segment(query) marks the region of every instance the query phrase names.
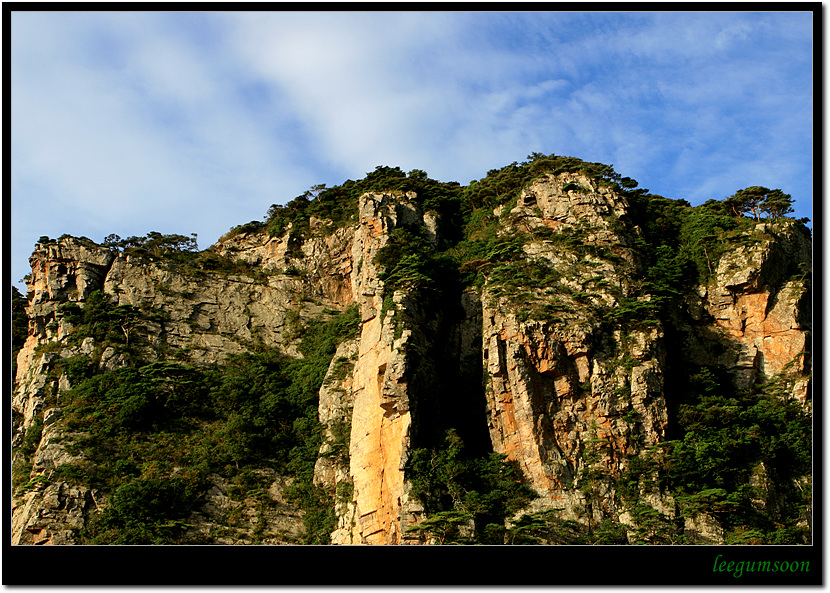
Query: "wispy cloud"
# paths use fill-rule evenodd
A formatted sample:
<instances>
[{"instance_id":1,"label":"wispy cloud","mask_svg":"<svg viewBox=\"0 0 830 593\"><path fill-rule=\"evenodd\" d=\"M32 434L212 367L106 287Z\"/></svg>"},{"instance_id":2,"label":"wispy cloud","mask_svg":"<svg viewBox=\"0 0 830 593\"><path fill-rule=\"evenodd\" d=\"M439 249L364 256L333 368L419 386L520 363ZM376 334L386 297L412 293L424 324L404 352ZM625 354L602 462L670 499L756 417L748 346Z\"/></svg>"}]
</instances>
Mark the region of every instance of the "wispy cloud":
<instances>
[{"instance_id":1,"label":"wispy cloud","mask_svg":"<svg viewBox=\"0 0 830 593\"><path fill-rule=\"evenodd\" d=\"M755 184L780 187L796 197L800 216L810 216L812 152L812 15L808 13L700 13L300 12L106 13L39 12L12 14L12 240L14 281L27 272L26 258L39 235L84 234L98 240L110 233L197 232L204 247L233 225L262 217L270 204L287 201L313 184L359 178L379 164L424 169L439 179L466 182L537 150L609 163L659 194L697 202Z\"/></svg>"}]
</instances>

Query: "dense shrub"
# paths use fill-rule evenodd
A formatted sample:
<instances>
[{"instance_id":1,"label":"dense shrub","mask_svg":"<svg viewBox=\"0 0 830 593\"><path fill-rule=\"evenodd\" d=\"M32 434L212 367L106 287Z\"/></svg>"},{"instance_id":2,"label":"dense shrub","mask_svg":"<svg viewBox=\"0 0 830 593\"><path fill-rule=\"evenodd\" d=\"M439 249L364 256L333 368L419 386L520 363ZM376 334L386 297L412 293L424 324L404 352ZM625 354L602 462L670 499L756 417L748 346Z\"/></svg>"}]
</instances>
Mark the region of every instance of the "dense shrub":
<instances>
[{"instance_id":1,"label":"dense shrub","mask_svg":"<svg viewBox=\"0 0 830 593\"><path fill-rule=\"evenodd\" d=\"M663 443L642 455L629 459L628 469L617 482L617 490L631 508L642 506L640 493L657 487L672 494L678 503L681 519L703 513L713 516L724 526L728 543L806 543L807 529L800 525L810 501L809 487L798 485L803 478L811 474L812 452L812 421L799 403L779 397L773 388L775 382L756 389L739 390L734 387L728 374L716 368L690 366L687 370L687 388L672 396L680 401L676 418L678 438ZM762 474L775 491L777 511L764 510L758 504L766 504L767 492L755 486ZM677 527L666 523L660 531L664 535ZM742 542L740 538L751 538L753 542ZM669 543L685 543L680 539Z\"/></svg>"},{"instance_id":2,"label":"dense shrub","mask_svg":"<svg viewBox=\"0 0 830 593\"><path fill-rule=\"evenodd\" d=\"M122 484L114 493L106 510L92 521L85 531L88 543L125 544L135 545L144 544L175 544L187 526L185 520L193 509L198 497L197 490L183 480L175 478L155 478L146 479L140 478Z\"/></svg>"},{"instance_id":3,"label":"dense shrub","mask_svg":"<svg viewBox=\"0 0 830 593\"><path fill-rule=\"evenodd\" d=\"M485 456L468 455L460 438L454 430L449 430L443 446L429 449L421 448L413 451L407 466L406 475L412 486L410 493L423 503L427 514L427 520L414 530L428 533L443 543L479 543L496 544L503 543L505 518L528 504L537 494L522 483L521 474L504 456L493 453ZM471 523L475 530L468 535L462 535L459 526Z\"/></svg>"},{"instance_id":4,"label":"dense shrub","mask_svg":"<svg viewBox=\"0 0 830 593\"><path fill-rule=\"evenodd\" d=\"M317 395L338 344L354 335L360 323L356 307L312 321L299 329L301 359L292 359L269 347L230 356L220 366L200 368L164 361L100 373L86 356L70 357L61 362L61 370L71 375L73 387L62 395L66 428L77 433L70 448L83 451L89 463L64 476L112 494L112 506L81 536L86 543L172 543L185 531L187 517L206 487L208 474L217 473L234 483L246 483L250 469L267 466L296 479L290 494L305 510L308 543L325 543L331 530L333 495L312 485L313 468L321 442L321 429L317 416ZM109 315L105 300L95 296L91 306L65 312L79 322L79 332L110 340L107 326ZM32 442L40 435L32 429L27 434ZM21 451L30 456L34 447L26 445ZM168 507L159 502L169 498Z\"/></svg>"}]
</instances>

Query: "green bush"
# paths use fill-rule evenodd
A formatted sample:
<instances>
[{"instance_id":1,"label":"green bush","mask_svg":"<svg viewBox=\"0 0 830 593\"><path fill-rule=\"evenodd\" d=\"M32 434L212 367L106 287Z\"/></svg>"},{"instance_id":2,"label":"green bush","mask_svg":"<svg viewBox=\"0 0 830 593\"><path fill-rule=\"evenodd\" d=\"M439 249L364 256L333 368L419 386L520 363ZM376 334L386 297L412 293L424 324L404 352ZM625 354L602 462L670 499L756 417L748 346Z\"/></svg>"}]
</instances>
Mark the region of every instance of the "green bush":
<instances>
[{"instance_id":1,"label":"green bush","mask_svg":"<svg viewBox=\"0 0 830 593\"><path fill-rule=\"evenodd\" d=\"M122 484L114 493L107 507L101 515L96 517L86 531L87 543L126 544L131 545L176 543L188 525L185 521L193 510L198 498L197 489L183 480L174 477L161 479L147 479L139 478Z\"/></svg>"},{"instance_id":2,"label":"green bush","mask_svg":"<svg viewBox=\"0 0 830 593\"><path fill-rule=\"evenodd\" d=\"M454 430L448 430L443 447L429 449L419 448L413 451L407 466L406 475L411 484L411 494L423 503L428 517L427 522L415 531L427 532L437 537L443 542L503 544L503 534L499 530L487 529L488 525L503 525L506 517L527 505L537 494L522 483L520 472L502 455L492 453L485 456L470 456L465 453L463 442ZM460 541L457 526L469 520L475 525L475 533L471 541Z\"/></svg>"},{"instance_id":3,"label":"green bush","mask_svg":"<svg viewBox=\"0 0 830 593\"><path fill-rule=\"evenodd\" d=\"M308 232L310 217L331 220L333 224L327 232L357 221L358 198L366 192L415 192L414 201L426 212L435 211L439 216L444 235L453 235L452 230L458 227L460 212L460 185L456 182L440 182L429 178L424 171L418 170L405 173L398 167L378 166L359 181L348 180L341 185L328 188L324 185L316 186L284 205L274 205L268 210L267 231L273 236L282 236L290 225L294 232L303 233Z\"/></svg>"},{"instance_id":4,"label":"green bush","mask_svg":"<svg viewBox=\"0 0 830 593\"><path fill-rule=\"evenodd\" d=\"M798 525L810 500L795 483L804 476L810 475L812 463L812 425L810 417L798 403L766 393L764 389L738 390L732 385L730 376L717 368L699 367L687 369L688 382L685 390L674 394L677 410L676 418L678 438L661 444L658 451L630 459L628 470L617 483L618 491L632 508L638 508L641 484L648 490L657 487L672 494L679 504L681 515L692 517L702 512L713 516L725 527L728 541L736 544L750 532L757 543L805 543L805 529ZM765 496L752 486L753 475L762 467L775 488L782 513L773 519L770 513L759 510L755 501ZM653 539L659 536L656 532L648 536Z\"/></svg>"}]
</instances>

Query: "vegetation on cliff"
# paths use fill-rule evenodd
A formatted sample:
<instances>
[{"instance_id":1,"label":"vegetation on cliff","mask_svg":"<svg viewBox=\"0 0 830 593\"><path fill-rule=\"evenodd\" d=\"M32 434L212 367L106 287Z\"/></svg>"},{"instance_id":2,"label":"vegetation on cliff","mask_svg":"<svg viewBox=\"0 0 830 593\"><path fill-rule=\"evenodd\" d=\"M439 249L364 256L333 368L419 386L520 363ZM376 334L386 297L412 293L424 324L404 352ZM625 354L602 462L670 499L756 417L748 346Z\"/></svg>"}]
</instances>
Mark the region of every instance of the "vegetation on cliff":
<instances>
[{"instance_id":1,"label":"vegetation on cliff","mask_svg":"<svg viewBox=\"0 0 830 593\"><path fill-rule=\"evenodd\" d=\"M471 455L465 450L463 442L455 430L449 429L442 446L430 449L420 448L413 451L408 467L408 475L411 481L411 494L424 504L428 518L409 532L425 533L441 544L457 543L470 544L501 544L504 540L506 519L527 505L537 495L522 482L520 472L501 455L494 453L484 456Z\"/></svg>"},{"instance_id":2,"label":"vegetation on cliff","mask_svg":"<svg viewBox=\"0 0 830 593\"><path fill-rule=\"evenodd\" d=\"M329 188L324 184L317 185L284 205L272 205L268 212L265 227L271 236L280 236L290 227L293 232L301 234L308 232L310 217L332 221L332 229L357 221L358 197L367 192L407 193L413 191L415 202L426 212L435 212L440 214L446 223L448 232L458 215L458 204L461 187L457 182L440 182L430 178L421 170L415 170L405 173L398 167L379 166L359 181L348 180L342 184Z\"/></svg>"},{"instance_id":3,"label":"vegetation on cliff","mask_svg":"<svg viewBox=\"0 0 830 593\"><path fill-rule=\"evenodd\" d=\"M602 475L587 462L577 484L587 502L600 483L611 484L633 521L579 522L561 518L554 509L519 514L536 496L506 457L464 443L460 435L472 432L454 414L432 419L433 428L418 432L405 469L412 496L423 504L427 518L412 530L440 543L541 544L693 543L684 535L685 524L703 515L717 519L727 543L789 544L809 542L812 434L810 411L790 398L787 372L741 386L720 366L693 361L688 352L686 322L679 314L690 291L713 280L723 255L738 247L755 245L787 225L810 237L802 222L787 219L793 199L782 191L755 186L698 206L652 194L608 165L567 157L534 153L467 185L433 180L423 171L379 166L363 179L332 187L317 186L283 206L271 206L265 221L234 227L230 233L257 232L273 236L322 234L357 222L359 196L367 192L399 192L438 221L437 241L419 225L395 227L375 258L387 308L399 290L452 318L448 303L457 303L463 290L485 291L521 320L552 324L569 319L589 319L608 336L658 326L667 333L665 356L671 371L665 391L670 429L663 443L627 458L621 475ZM68 450L82 460L59 466L50 479L80 483L106 493L109 504L79 532L79 543L208 543L189 532L188 517L203 504L214 474L229 482L233 497L256 496L268 485L259 470L265 466L293 480L288 497L305 511L306 532L301 543L325 544L335 527L335 492L313 485L313 471L324 436L318 417L318 394L338 345L360 332L358 307L324 313L293 327L301 357L291 358L277 348L255 341L215 366L193 366L160 352L157 360L144 360L138 348L142 323L165 321L165 311L114 304L104 291L94 291L82 302L60 303L55 314L73 329L62 341L40 345L39 354L80 347L90 338L95 349L59 359L51 372L71 384L44 404L61 407ZM634 264L623 258L617 248L588 241L593 228L573 226L556 230L545 225L522 229L509 216L529 184L547 174L577 173L626 199L627 216L605 221L628 242ZM102 245L134 257L166 262L177 273L193 276L244 274L263 281L265 273L256 266L198 249L195 236L150 234L145 237L108 237ZM28 478L44 425L40 417L17 444L14 486L19 494L38 485ZM13 290L13 356L20 348L27 332L23 297ZM646 501L655 488L673 499L678 513L668 517ZM557 266L531 254L530 245L551 245L571 266ZM606 262L621 277L627 274L625 291L590 269ZM124 356L129 366L107 369L100 360L107 347ZM784 277L809 282L809 272L784 261ZM562 191L581 193L589 190L571 182ZM445 384L459 386L460 371ZM636 412L628 410L630 425L636 426ZM327 224L312 226L312 217Z\"/></svg>"},{"instance_id":4,"label":"vegetation on cliff","mask_svg":"<svg viewBox=\"0 0 830 593\"><path fill-rule=\"evenodd\" d=\"M69 452L82 454L84 462L61 465L55 478L76 481L110 494L112 503L80 532L80 543L151 544L180 542L189 525L184 519L203 502L211 474L218 474L230 482L232 495L238 498L266 486L255 470L266 465L295 480L289 495L305 510L308 522L307 543L323 543L332 529L331 493L318 492L311 479L321 439L317 415L317 395L338 343L353 335L358 325L354 308L297 328L303 359L290 359L271 346L228 357L220 365L202 368L170 361L149 362L134 358L132 365L103 372L90 355L76 355L61 360L58 365L73 387L60 395L66 430L72 433ZM110 345L127 346L127 332L122 329L141 319L135 307L113 305L106 294L96 290L81 307L70 303L63 312L75 327L70 344L92 337L101 349ZM20 453L30 456L35 451L28 445Z\"/></svg>"}]
</instances>

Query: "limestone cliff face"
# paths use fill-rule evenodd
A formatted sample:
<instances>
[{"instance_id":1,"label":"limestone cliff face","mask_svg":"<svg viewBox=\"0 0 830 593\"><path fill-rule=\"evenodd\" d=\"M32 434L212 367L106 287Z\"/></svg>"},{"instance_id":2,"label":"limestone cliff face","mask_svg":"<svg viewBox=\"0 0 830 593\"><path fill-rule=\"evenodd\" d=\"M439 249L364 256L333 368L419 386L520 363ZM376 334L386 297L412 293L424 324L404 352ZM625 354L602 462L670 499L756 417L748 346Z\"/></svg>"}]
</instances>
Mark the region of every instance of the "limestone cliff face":
<instances>
[{"instance_id":1,"label":"limestone cliff face","mask_svg":"<svg viewBox=\"0 0 830 593\"><path fill-rule=\"evenodd\" d=\"M296 356L295 346L288 336L289 316L313 317L325 308L342 309L352 302L348 288L351 274L350 233L345 231L326 237L311 238L292 253L290 232L280 241L256 239L243 235L216 246L218 255L231 253L250 265L263 267L265 275L187 273L165 261L141 255L119 253L69 236L53 244L39 244L31 258L32 273L28 291L30 327L29 336L17 358L19 367L13 407L24 416L23 427L28 429L46 394L44 389L54 389L56 385L46 385L50 363L58 357L52 352L36 352L39 346L64 344L73 327L57 311L63 303L82 303L94 290L103 290L119 305L130 305L148 313L140 326L125 329L127 339L139 344L141 358L151 361L171 352L179 359L204 364L220 361L229 354L244 351L256 340L275 345ZM126 363L107 350L94 353L102 368L122 366ZM61 359L80 352L92 354L96 345L90 340L77 346L61 348ZM323 269L329 271L327 284L316 282Z\"/></svg>"},{"instance_id":2,"label":"limestone cliff face","mask_svg":"<svg viewBox=\"0 0 830 593\"><path fill-rule=\"evenodd\" d=\"M533 241L523 246L530 260L552 270L568 271L558 286L559 312L553 317L539 315L539 309L520 316L494 281L486 284L482 297L483 366L486 370L486 392L489 427L494 449L517 463L540 498L533 503L535 508L563 508L563 518L597 522L620 513L609 481L626 467L626 459L663 440L668 420L663 385L663 333L660 325L626 334L609 329L592 311L597 304L612 308L629 292L628 283L639 265L628 245L640 229L612 223L626 219L627 202L607 188L598 187L588 178L567 174L540 180L523 191L516 209L500 213L505 226L529 229L545 226L560 231L582 229L585 245L616 251L614 259L596 248L586 252L567 251L553 241ZM531 298L540 302L550 299L551 284L537 289ZM585 488L588 474L609 478Z\"/></svg>"},{"instance_id":3,"label":"limestone cliff face","mask_svg":"<svg viewBox=\"0 0 830 593\"><path fill-rule=\"evenodd\" d=\"M57 357L53 354L37 352L38 346L61 340L68 335L70 328L57 317L57 307L63 302L81 302L93 291L100 287L115 256L109 250L87 244L73 238L68 238L56 244L40 245L30 259L32 270L27 293L28 302L29 334L17 357L18 367L16 386L13 398L13 409L23 416L23 428L29 428L37 415L43 413L43 402L47 394L55 389L48 377L49 363Z\"/></svg>"},{"instance_id":4,"label":"limestone cliff face","mask_svg":"<svg viewBox=\"0 0 830 593\"><path fill-rule=\"evenodd\" d=\"M361 198L359 206L359 223L354 236L352 258L357 271L352 277L353 298L359 304L362 324L351 382L352 411L348 467L354 495L341 518L341 527L334 533L333 544L398 544L405 537L407 507L404 470L410 448L410 432L412 421L410 383L419 369L412 368L407 352L417 338L418 327L410 322L408 327L401 327L416 308L401 291L392 295L392 306L384 308L383 287L374 260L379 250L387 244L391 230L402 225L424 225L424 214L407 197L387 194L367 194Z\"/></svg>"},{"instance_id":5,"label":"limestone cliff face","mask_svg":"<svg viewBox=\"0 0 830 593\"><path fill-rule=\"evenodd\" d=\"M644 236L623 193L580 173L547 174L524 187L514 208L496 208L500 238L520 237L521 252L510 261L478 263L484 283L451 293L455 301L428 305L407 289L386 293L376 256L397 228L418 228L436 245L439 240L437 215L423 211L414 193L367 193L359 198L357 222L335 228L330 221L312 219L304 234L290 229L279 238L258 231L231 233L209 250L225 264L194 270L142 252L118 252L72 236L36 246L28 294L29 337L19 354L13 398L15 462L29 455L28 485L13 498L13 542L17 544L72 544L89 517L107 507L109 495L63 475L58 468L85 463L84 452L72 447L73 434L62 426L62 393L73 386L59 362L84 353L104 372L142 361L177 360L205 368L264 343L291 357L299 357L296 326L330 312L359 308L360 334L339 344L318 395L323 442L314 471L314 483L331 494L336 526L330 537L333 544L397 544L421 542L408 531L426 518L423 504L411 495L407 463L439 410L450 410L470 424L480 423L491 450L514 464L538 496L524 512L558 509L558 517L591 527L609 519L624 524L633 539L638 523L615 486L633 460L643 458L670 437L672 401L669 372L683 359L724 369L739 388L779 380L788 396L810 408L810 291L804 280L811 263L811 240L794 222L761 223L710 265L711 277L683 296L681 306L669 316L626 327L614 322L619 307L649 306L650 296L636 296L645 265L637 246ZM250 543L256 529L261 543L286 543L302 532L302 512L284 497L291 481L266 467L256 470L272 484L262 496L271 502L266 513L250 499L232 499L227 482L216 475L191 520L193 542ZM122 327L131 355L90 338L76 340L66 304L84 304L96 290L142 314L141 322ZM684 514L687 541L706 543L722 541L724 529L712 515ZM643 486L641 500L673 521L682 519L672 493ZM754 481L767 493L758 504L772 510L779 496L762 466ZM217 526L230 511L245 519L233 531ZM449 385L464 385L464 396L446 391ZM522 283L509 280L525 273Z\"/></svg>"},{"instance_id":6,"label":"limestone cliff face","mask_svg":"<svg viewBox=\"0 0 830 593\"><path fill-rule=\"evenodd\" d=\"M727 252L718 262L714 280L709 286L700 287L698 292L706 312L726 338L740 347L737 359L733 364L739 372L737 378L743 384L752 384L760 376L771 378L785 372L793 382L792 395L806 405L809 386L810 296L803 279L811 268L811 242L792 224L775 227L762 223L756 226L753 235L754 242Z\"/></svg>"},{"instance_id":7,"label":"limestone cliff face","mask_svg":"<svg viewBox=\"0 0 830 593\"><path fill-rule=\"evenodd\" d=\"M73 543L73 532L84 525L84 516L99 511L105 494L58 479L57 468L83 461L83 457L66 453L74 438L60 427L61 393L72 386L57 363L79 354L89 355L102 372L130 365L132 361L113 347L104 347L89 337L78 344L71 339L73 328L61 313L61 305L83 302L93 291L102 290L116 305L130 305L143 314L140 324L124 328L128 345L132 340L134 357L145 363L168 358L204 366L224 360L230 354L244 352L258 342L276 345L289 355L297 356L295 341L290 338L291 326L326 309L342 309L350 303L350 238L342 232L324 237L310 238L291 252L291 233L279 241L262 242L243 235L216 246L219 254L232 252L238 259L265 268L265 275L187 273L165 260L144 255L117 253L84 240L66 237L55 243L38 245L31 259L32 271L28 293L29 335L17 358L18 367L12 404L15 418L15 460L25 435L42 430L29 475L35 486L14 500L13 543ZM210 531L211 516L239 506L228 498L222 480L217 476L209 501L199 523L199 529ZM272 525L289 524L278 529L282 533L301 533L303 524L295 507L273 516ZM284 479L276 475L271 490L272 506L283 504ZM226 541L249 541L257 520L253 510L248 526ZM311 280L321 269L332 270L329 284L320 285ZM40 484L51 484L42 491Z\"/></svg>"}]
</instances>

